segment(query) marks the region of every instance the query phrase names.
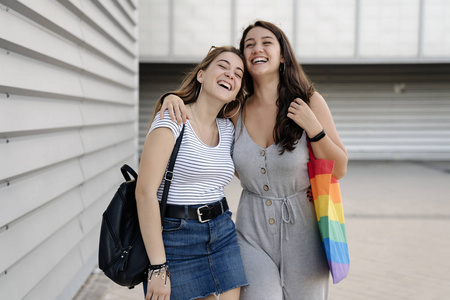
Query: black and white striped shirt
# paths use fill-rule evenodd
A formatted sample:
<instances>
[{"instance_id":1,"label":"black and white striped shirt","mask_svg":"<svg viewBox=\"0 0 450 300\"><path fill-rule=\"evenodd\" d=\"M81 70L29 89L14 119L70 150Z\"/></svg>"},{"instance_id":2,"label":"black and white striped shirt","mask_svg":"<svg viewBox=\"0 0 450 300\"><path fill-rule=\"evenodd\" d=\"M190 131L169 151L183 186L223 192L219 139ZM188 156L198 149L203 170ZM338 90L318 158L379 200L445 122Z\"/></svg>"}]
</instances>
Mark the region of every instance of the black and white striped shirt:
<instances>
[{"instance_id":1,"label":"black and white striped shirt","mask_svg":"<svg viewBox=\"0 0 450 300\"><path fill-rule=\"evenodd\" d=\"M206 145L198 138L190 124L189 120L186 122L184 135L174 167L174 174L167 202L168 204L187 205L206 204L216 202L225 197L224 188L231 180L234 174L234 165L231 157L234 144L234 127L232 123L229 119L220 119L216 119L219 133L219 142L217 146L213 147ZM151 125L149 133L157 128L164 127L168 128L173 132L175 141L181 132L182 126L170 120L170 115L166 110L163 121L159 119L159 113ZM159 202L162 197L163 185L161 184L157 194Z\"/></svg>"}]
</instances>

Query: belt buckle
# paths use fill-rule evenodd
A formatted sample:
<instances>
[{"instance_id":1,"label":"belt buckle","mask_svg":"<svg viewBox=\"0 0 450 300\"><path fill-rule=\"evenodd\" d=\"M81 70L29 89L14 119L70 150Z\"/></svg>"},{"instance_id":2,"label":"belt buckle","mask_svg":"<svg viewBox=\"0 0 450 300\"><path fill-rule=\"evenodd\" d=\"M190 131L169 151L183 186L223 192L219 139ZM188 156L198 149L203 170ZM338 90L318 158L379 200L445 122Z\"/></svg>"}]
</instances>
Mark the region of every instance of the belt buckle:
<instances>
[{"instance_id":1,"label":"belt buckle","mask_svg":"<svg viewBox=\"0 0 450 300\"><path fill-rule=\"evenodd\" d=\"M201 223L205 223L209 221L210 221L210 219L204 220L203 221L202 216L203 214L199 211L203 208L208 208L208 205L204 205L202 206L197 208L198 221Z\"/></svg>"}]
</instances>

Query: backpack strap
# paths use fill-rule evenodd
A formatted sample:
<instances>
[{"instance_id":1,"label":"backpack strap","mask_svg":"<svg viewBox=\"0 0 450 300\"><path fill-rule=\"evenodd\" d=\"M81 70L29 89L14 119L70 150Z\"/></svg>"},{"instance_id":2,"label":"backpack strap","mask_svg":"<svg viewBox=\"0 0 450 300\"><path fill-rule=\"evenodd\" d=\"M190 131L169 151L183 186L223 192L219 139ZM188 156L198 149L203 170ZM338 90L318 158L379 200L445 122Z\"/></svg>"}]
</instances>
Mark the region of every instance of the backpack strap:
<instances>
[{"instance_id":1,"label":"backpack strap","mask_svg":"<svg viewBox=\"0 0 450 300\"><path fill-rule=\"evenodd\" d=\"M128 175L132 174L130 175L133 177L136 181L138 176L137 174L129 165L125 164L121 167L121 170L122 174L126 181L130 181L131 179L132 178Z\"/></svg>"},{"instance_id":2,"label":"backpack strap","mask_svg":"<svg viewBox=\"0 0 450 300\"><path fill-rule=\"evenodd\" d=\"M160 205L161 220L164 217L169 190L173 176L173 171L176 159L181 143L184 134L185 126L183 124L183 128L177 140L170 158L169 163L168 169L165 174L164 177L164 186L163 193Z\"/></svg>"}]
</instances>

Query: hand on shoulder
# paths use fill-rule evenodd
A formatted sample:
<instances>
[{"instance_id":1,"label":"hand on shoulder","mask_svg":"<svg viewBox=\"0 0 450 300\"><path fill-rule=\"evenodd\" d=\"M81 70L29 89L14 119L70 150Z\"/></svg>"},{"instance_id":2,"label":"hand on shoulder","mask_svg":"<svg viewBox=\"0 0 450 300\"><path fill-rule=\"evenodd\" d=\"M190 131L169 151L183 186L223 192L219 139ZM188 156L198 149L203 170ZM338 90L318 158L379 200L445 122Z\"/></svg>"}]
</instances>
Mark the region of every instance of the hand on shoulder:
<instances>
[{"instance_id":1,"label":"hand on shoulder","mask_svg":"<svg viewBox=\"0 0 450 300\"><path fill-rule=\"evenodd\" d=\"M189 119L189 115L188 115L186 107L183 100L179 97L178 96L173 94L168 94L164 99L164 101L161 107L160 114L160 119L164 119L164 113L166 110L169 112L171 120L174 122L178 123L180 125L186 123L186 120Z\"/></svg>"}]
</instances>

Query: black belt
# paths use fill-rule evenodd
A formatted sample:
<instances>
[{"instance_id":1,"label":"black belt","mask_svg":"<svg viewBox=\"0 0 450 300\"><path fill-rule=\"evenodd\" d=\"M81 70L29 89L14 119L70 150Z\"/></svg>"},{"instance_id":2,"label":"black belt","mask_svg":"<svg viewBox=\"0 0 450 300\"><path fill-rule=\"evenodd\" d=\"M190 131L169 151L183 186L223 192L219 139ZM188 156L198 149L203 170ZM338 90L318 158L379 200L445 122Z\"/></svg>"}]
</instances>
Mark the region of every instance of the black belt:
<instances>
[{"instance_id":1,"label":"black belt","mask_svg":"<svg viewBox=\"0 0 450 300\"><path fill-rule=\"evenodd\" d=\"M193 219L197 220L202 223L207 222L221 215L229 209L228 205L225 197L217 203L212 205L204 205L199 207L195 207L186 205L173 205L167 204L165 213L165 217L171 218L186 219L186 206L187 208L187 219Z\"/></svg>"}]
</instances>

